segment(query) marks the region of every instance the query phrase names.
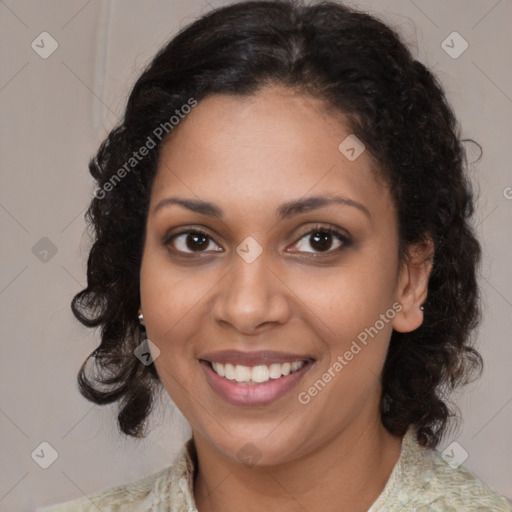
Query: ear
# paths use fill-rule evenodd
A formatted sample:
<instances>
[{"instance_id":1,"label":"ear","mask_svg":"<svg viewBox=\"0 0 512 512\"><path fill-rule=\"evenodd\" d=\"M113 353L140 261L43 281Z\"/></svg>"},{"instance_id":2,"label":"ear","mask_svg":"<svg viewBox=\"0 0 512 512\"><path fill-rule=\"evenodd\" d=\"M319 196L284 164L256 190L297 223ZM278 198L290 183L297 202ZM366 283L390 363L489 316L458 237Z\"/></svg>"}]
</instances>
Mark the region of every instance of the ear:
<instances>
[{"instance_id":1,"label":"ear","mask_svg":"<svg viewBox=\"0 0 512 512\"><path fill-rule=\"evenodd\" d=\"M427 239L418 243L410 244L407 249L407 261L401 264L396 291L396 299L403 307L397 314L393 320L392 325L393 329L400 332L411 332L420 326L423 321L423 312L420 308L426 299L428 291L428 282L432 268L434 252L434 245L431 239Z\"/></svg>"}]
</instances>

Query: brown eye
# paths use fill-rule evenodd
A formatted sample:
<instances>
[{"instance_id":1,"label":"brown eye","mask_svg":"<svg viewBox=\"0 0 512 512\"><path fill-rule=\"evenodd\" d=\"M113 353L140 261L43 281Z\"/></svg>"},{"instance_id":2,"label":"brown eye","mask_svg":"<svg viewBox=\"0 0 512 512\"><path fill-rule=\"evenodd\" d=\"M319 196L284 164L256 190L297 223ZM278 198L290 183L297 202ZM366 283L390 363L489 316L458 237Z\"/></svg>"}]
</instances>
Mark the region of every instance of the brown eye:
<instances>
[{"instance_id":1,"label":"brown eye","mask_svg":"<svg viewBox=\"0 0 512 512\"><path fill-rule=\"evenodd\" d=\"M180 233L172 237L167 243L173 245L178 252L190 253L199 252L204 252L213 242L209 235L201 231L195 230L191 230L189 231Z\"/></svg>"},{"instance_id":2,"label":"brown eye","mask_svg":"<svg viewBox=\"0 0 512 512\"><path fill-rule=\"evenodd\" d=\"M304 234L294 247L300 251L314 253L327 253L334 252L339 249L350 245L350 239L345 235L331 228L321 227L316 227L316 228ZM314 250L311 251L306 249L308 245Z\"/></svg>"},{"instance_id":3,"label":"brown eye","mask_svg":"<svg viewBox=\"0 0 512 512\"><path fill-rule=\"evenodd\" d=\"M317 250L321 251L325 251L330 249L332 245L332 234L318 231L310 235L310 242L312 247Z\"/></svg>"}]
</instances>

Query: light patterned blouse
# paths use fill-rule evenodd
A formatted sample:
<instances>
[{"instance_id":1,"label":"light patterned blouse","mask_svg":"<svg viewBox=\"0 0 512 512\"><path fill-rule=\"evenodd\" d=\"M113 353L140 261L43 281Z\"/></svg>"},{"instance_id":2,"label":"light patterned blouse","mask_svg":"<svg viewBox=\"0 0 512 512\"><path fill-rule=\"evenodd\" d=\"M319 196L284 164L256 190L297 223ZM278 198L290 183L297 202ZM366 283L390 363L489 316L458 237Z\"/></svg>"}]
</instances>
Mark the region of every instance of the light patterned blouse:
<instances>
[{"instance_id":1,"label":"light patterned blouse","mask_svg":"<svg viewBox=\"0 0 512 512\"><path fill-rule=\"evenodd\" d=\"M447 463L438 450L431 450L420 446L416 440L415 432L411 426L403 439L400 456L382 492L367 512L371 512L512 512L512 506L506 498L496 493L474 475L461 465L457 466L452 460ZM115 487L57 505L37 510L40 512L196 512L193 494L194 469L197 462L193 440L189 439L182 448L174 463L170 466L150 476L132 483Z\"/></svg>"}]
</instances>

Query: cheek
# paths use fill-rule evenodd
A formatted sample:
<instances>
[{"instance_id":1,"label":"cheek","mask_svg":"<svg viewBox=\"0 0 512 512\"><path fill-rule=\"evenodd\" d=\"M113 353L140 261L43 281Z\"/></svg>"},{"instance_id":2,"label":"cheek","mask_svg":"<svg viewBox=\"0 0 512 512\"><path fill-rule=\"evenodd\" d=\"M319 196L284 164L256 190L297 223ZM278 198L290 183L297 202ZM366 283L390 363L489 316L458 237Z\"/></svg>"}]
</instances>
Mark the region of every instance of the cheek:
<instances>
[{"instance_id":1,"label":"cheek","mask_svg":"<svg viewBox=\"0 0 512 512\"><path fill-rule=\"evenodd\" d=\"M165 251L148 249L145 253L141 267L140 277L141 303L146 321L148 334L154 337L157 344L170 342L174 339L179 340L188 335L186 331L192 318L201 307L201 302L207 295L212 286L211 282L212 276L197 267L197 271L183 271L179 266L171 264L165 255Z\"/></svg>"},{"instance_id":2,"label":"cheek","mask_svg":"<svg viewBox=\"0 0 512 512\"><path fill-rule=\"evenodd\" d=\"M207 289L204 280L198 279L190 272L186 278L177 266L170 265L160 250L153 251L147 248L141 265L140 280L141 305L144 312L147 336L161 352L154 362L158 374L166 391L181 411L190 416L189 407L194 401L190 396L190 392L197 387L194 380L198 378L198 372L191 365L195 364L193 352L193 344L188 342L197 330L197 313L201 305L200 299Z\"/></svg>"},{"instance_id":3,"label":"cheek","mask_svg":"<svg viewBox=\"0 0 512 512\"><path fill-rule=\"evenodd\" d=\"M303 311L309 311L311 320L318 324L326 339L331 339L331 344L337 340L347 340L355 338L364 329L373 325L392 306L395 277L393 270L393 263L389 258L387 263L370 255L366 256L358 253L349 264L329 269L325 273L311 272L302 274L300 279L292 279L294 292L305 306Z\"/></svg>"}]
</instances>

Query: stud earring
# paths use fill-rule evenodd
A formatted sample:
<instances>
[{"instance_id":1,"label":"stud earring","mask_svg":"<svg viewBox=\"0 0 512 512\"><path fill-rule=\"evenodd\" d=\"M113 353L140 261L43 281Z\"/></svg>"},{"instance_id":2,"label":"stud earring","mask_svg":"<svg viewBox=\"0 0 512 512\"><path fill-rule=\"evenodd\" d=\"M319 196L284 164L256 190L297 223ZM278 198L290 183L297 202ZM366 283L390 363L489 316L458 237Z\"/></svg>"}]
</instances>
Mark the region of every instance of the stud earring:
<instances>
[{"instance_id":1,"label":"stud earring","mask_svg":"<svg viewBox=\"0 0 512 512\"><path fill-rule=\"evenodd\" d=\"M424 311L422 310L424 310L424 306L422 304L420 307L420 310Z\"/></svg>"},{"instance_id":2,"label":"stud earring","mask_svg":"<svg viewBox=\"0 0 512 512\"><path fill-rule=\"evenodd\" d=\"M144 319L143 313L141 313L138 316L139 323L140 322L142 323Z\"/></svg>"}]
</instances>

